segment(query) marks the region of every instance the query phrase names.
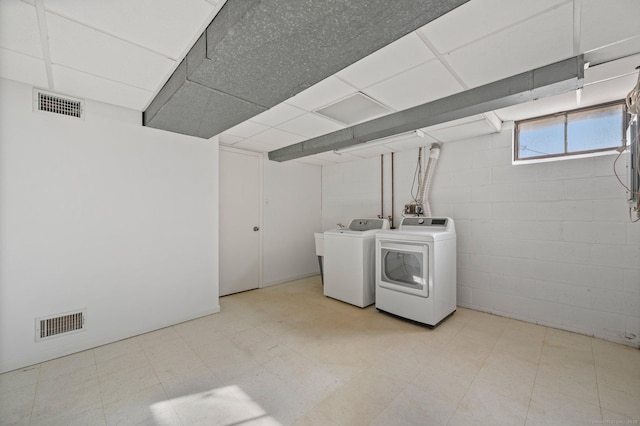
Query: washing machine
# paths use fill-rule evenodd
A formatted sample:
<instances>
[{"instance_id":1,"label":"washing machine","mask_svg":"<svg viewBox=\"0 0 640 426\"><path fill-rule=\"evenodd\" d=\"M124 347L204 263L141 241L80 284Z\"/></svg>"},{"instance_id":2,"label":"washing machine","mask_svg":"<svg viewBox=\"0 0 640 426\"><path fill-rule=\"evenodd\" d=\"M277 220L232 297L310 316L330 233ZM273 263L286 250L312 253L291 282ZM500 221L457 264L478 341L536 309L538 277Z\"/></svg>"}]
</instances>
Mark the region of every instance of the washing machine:
<instances>
[{"instance_id":1,"label":"washing machine","mask_svg":"<svg viewBox=\"0 0 640 426\"><path fill-rule=\"evenodd\" d=\"M354 219L347 228L336 229L324 232L324 295L362 308L371 305L375 302L375 236L380 230L389 229L389 221L385 219Z\"/></svg>"},{"instance_id":2,"label":"washing machine","mask_svg":"<svg viewBox=\"0 0 640 426\"><path fill-rule=\"evenodd\" d=\"M434 327L456 310L456 235L454 220L450 218L407 217L403 219L398 231L383 231L376 234L376 282L375 303L378 310Z\"/></svg>"}]
</instances>

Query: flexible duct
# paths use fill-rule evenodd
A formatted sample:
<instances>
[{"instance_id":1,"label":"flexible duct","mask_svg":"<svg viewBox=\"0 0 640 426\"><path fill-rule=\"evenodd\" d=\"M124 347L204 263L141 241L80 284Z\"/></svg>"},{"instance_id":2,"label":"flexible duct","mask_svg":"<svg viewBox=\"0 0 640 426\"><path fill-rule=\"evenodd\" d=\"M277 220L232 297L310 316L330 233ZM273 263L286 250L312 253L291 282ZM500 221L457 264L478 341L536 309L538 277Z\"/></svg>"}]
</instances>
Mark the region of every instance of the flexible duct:
<instances>
[{"instance_id":1,"label":"flexible duct","mask_svg":"<svg viewBox=\"0 0 640 426\"><path fill-rule=\"evenodd\" d=\"M423 181L421 186L423 191L420 195L420 200L422 203L424 210L425 217L432 217L430 202L430 196L432 180L435 169L440 153L440 143L433 143L431 146L426 171L423 177Z\"/></svg>"}]
</instances>

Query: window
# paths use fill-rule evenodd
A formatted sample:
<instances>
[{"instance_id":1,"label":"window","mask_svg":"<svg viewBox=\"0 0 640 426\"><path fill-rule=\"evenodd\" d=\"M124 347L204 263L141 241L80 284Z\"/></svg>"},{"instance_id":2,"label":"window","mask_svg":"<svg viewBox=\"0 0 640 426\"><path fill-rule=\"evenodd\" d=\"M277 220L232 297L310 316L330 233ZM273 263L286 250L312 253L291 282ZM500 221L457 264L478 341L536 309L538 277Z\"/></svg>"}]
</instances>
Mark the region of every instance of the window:
<instances>
[{"instance_id":1,"label":"window","mask_svg":"<svg viewBox=\"0 0 640 426\"><path fill-rule=\"evenodd\" d=\"M614 150L625 145L624 134L626 123L626 110L624 102L615 102L582 109L564 112L548 116L519 121L515 122L514 161L521 161L559 157Z\"/></svg>"}]
</instances>

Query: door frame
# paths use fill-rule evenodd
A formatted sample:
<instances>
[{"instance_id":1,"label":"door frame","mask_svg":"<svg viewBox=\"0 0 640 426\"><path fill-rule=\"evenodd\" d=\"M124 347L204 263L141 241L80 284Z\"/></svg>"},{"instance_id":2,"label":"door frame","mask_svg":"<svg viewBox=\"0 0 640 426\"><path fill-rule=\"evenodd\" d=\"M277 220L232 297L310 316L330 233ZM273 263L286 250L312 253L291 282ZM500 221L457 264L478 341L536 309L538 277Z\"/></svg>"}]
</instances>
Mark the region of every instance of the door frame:
<instances>
[{"instance_id":1,"label":"door frame","mask_svg":"<svg viewBox=\"0 0 640 426\"><path fill-rule=\"evenodd\" d=\"M259 198L258 203L259 207L258 212L259 217L258 224L260 229L259 234L259 241L258 254L259 258L258 271L258 288L263 288L263 237L264 233L263 230L264 186L264 153L237 148L230 146L219 144L219 151L224 151L257 157L259 166L258 174L259 178ZM218 250L221 250L220 245L223 241L219 241L219 245ZM219 176L219 185L222 185L222 181ZM219 218L218 220L218 227L221 226Z\"/></svg>"}]
</instances>

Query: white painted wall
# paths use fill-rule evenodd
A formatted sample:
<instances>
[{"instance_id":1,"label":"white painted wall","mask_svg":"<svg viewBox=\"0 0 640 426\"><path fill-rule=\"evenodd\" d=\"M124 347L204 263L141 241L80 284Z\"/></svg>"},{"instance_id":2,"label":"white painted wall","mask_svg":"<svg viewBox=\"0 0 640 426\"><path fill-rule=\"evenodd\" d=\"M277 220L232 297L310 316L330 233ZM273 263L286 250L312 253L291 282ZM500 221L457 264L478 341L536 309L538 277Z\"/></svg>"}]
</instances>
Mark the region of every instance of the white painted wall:
<instances>
[{"instance_id":1,"label":"white painted wall","mask_svg":"<svg viewBox=\"0 0 640 426\"><path fill-rule=\"evenodd\" d=\"M434 179L432 205L433 215L450 216L455 219L458 235L458 305L590 335L638 347L640 343L640 223L630 224L624 190L613 175L613 155L537 164L511 165L511 130L507 126L501 133L463 141L444 143ZM334 227L335 222L379 211L380 194L369 189L380 182L380 158L323 167L323 228ZM396 154L396 218L403 204L409 202L417 150Z\"/></svg>"},{"instance_id":2,"label":"white painted wall","mask_svg":"<svg viewBox=\"0 0 640 426\"><path fill-rule=\"evenodd\" d=\"M32 112L32 87L0 79L0 283L0 372L6 371L89 348L218 311L217 218L217 143L142 127L139 112L93 102L86 103L84 120ZM86 308L86 331L34 343L34 321L36 317L59 314Z\"/></svg>"},{"instance_id":3,"label":"white painted wall","mask_svg":"<svg viewBox=\"0 0 640 426\"><path fill-rule=\"evenodd\" d=\"M321 170L319 166L290 162L281 163L265 160L264 167L263 242L263 287L319 273L319 269L315 251L314 232L321 231Z\"/></svg>"}]
</instances>

